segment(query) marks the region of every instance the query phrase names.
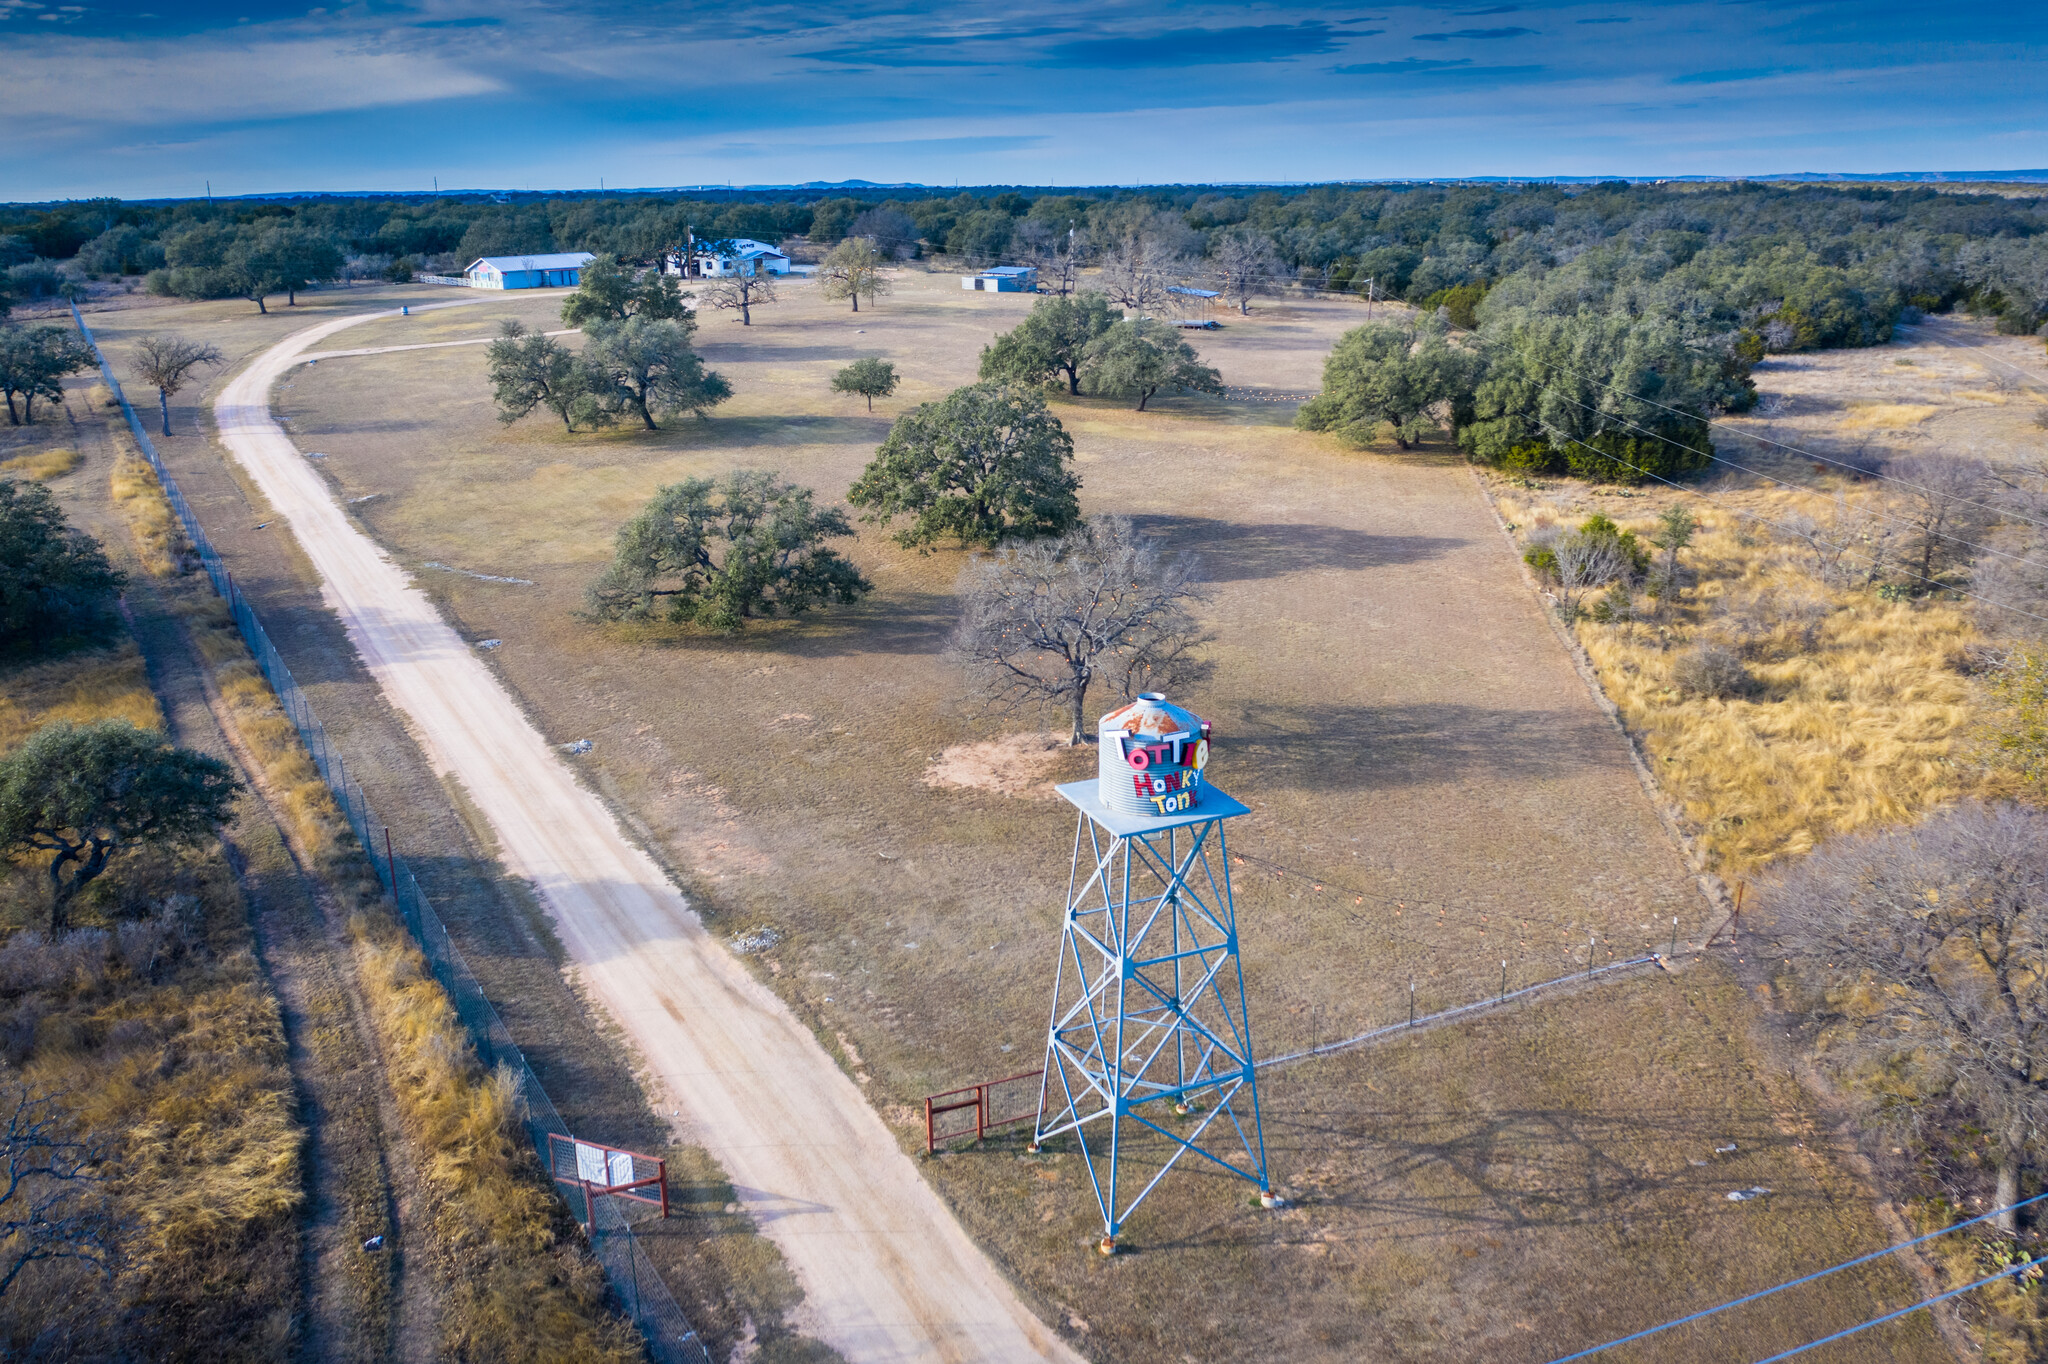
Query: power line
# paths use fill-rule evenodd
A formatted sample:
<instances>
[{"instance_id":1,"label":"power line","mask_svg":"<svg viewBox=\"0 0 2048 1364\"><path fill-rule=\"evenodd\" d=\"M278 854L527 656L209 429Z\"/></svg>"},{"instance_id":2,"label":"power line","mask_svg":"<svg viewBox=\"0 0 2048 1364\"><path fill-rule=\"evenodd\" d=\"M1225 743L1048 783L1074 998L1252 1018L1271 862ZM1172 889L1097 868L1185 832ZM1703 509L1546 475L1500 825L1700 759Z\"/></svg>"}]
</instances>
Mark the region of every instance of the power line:
<instances>
[{"instance_id":1,"label":"power line","mask_svg":"<svg viewBox=\"0 0 2048 1364\"><path fill-rule=\"evenodd\" d=\"M1543 384L1543 391L1550 392L1593 415L1607 418L1628 429L1753 476L1799 491L1816 492L1820 490L1739 464L1715 452L1711 447L1704 451L1672 439L1662 433L1643 427L1584 403L1558 389ZM1930 533L1953 543L2006 558L2048 574L2048 566L2015 554L1943 532L1935 531ZM1896 516L1881 509L1874 509L1877 515L1911 529L1918 529L1910 519ZM1957 499L1963 505L1982 506L1967 499ZM1909 487L1917 486L1902 480L1892 480Z\"/></svg>"},{"instance_id":2,"label":"power line","mask_svg":"<svg viewBox=\"0 0 2048 1364\"><path fill-rule=\"evenodd\" d=\"M1646 405L1677 415L1706 422L1709 426L1730 426L1725 419L1706 417L1635 394L1609 381L1597 378L1553 361L1538 360L1548 367L1562 371ZM1737 429L1737 433L1746 438L1863 475L1871 476L1925 493L1932 491L1908 480L1860 469L1841 461L1768 437ZM1961 499L1965 504L2040 526L2048 527L2048 523L1987 504Z\"/></svg>"},{"instance_id":3,"label":"power line","mask_svg":"<svg viewBox=\"0 0 2048 1364\"><path fill-rule=\"evenodd\" d=\"M2004 1278L2017 1275L2048 1262L2048 1255L2005 1268L1974 1282L1922 1300L1916 1303L1762 1360L1757 1364L1777 1364L1825 1344L1831 1343L1935 1305Z\"/></svg>"},{"instance_id":4,"label":"power line","mask_svg":"<svg viewBox=\"0 0 2048 1364\"><path fill-rule=\"evenodd\" d=\"M1650 1328L1553 1360L1550 1364L1569 1364L1620 1346L1648 1338L1664 1332L1882 1258L2047 1199L2048 1191L2005 1207L2001 1207L1934 1232L1860 1256L1851 1260Z\"/></svg>"},{"instance_id":5,"label":"power line","mask_svg":"<svg viewBox=\"0 0 2048 1364\"><path fill-rule=\"evenodd\" d=\"M1572 444L1579 445L1593 453L1683 492L1688 492L1718 507L1724 506L1705 492L1689 487L1562 433L1552 433ZM1905 576L1939 589L1947 591L2034 619L2048 622L2048 616L2043 616L2006 603L2002 603L1906 570ZM1797 532L1770 518L1735 507L1722 507L1726 511L1768 525L1787 534L1797 536Z\"/></svg>"}]
</instances>

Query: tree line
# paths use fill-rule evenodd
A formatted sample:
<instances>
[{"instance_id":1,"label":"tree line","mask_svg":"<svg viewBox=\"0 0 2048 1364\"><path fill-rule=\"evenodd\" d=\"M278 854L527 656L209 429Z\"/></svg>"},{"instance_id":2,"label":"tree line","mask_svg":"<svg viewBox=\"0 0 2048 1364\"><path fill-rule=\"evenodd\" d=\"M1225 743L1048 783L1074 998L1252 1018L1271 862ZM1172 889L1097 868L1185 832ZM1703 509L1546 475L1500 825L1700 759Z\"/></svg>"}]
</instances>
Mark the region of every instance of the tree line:
<instances>
[{"instance_id":1,"label":"tree line","mask_svg":"<svg viewBox=\"0 0 2048 1364\"><path fill-rule=\"evenodd\" d=\"M16 297L54 296L81 276L149 275L166 291L290 298L296 281L343 275L404 277L430 260L452 270L479 256L583 249L649 265L693 238L869 240L885 258L942 253L972 261L1038 264L1055 286L1070 291L1077 267L1094 264L1142 293L1166 276L1235 294L1238 307L1259 288L1304 287L1447 307L1459 325L1476 325L1482 303L1505 290L1505 306L1698 312L1722 331L1750 330L1773 352L1880 342L1906 310L1977 309L2018 334L2048 323L2048 200L1894 187L1611 183L1592 185L1401 185L1244 189L894 191L820 197L788 192L751 198L641 195L476 196L417 199L325 198L134 205L108 200L0 209L0 264Z\"/></svg>"}]
</instances>

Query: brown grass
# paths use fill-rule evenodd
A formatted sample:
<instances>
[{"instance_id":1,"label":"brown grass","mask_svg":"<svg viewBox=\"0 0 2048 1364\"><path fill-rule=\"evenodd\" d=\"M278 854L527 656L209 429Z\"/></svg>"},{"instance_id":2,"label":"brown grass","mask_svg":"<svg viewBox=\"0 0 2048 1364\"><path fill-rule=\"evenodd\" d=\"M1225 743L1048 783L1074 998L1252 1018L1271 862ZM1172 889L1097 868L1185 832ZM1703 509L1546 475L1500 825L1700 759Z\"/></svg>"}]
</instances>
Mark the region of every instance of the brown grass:
<instances>
[{"instance_id":1,"label":"brown grass","mask_svg":"<svg viewBox=\"0 0 2048 1364\"><path fill-rule=\"evenodd\" d=\"M515 1109L517 1094L509 1075L484 1073L442 987L426 972L423 959L384 909L380 882L294 725L247 649L225 601L189 583L171 597L212 676L239 740L256 760L300 847L309 851L324 882L357 911L351 922L357 967L393 1087L436 1201L434 1220L452 1300L442 1315L443 1346L451 1357L492 1360L637 1358L638 1337L605 1307L603 1273L569 1233L560 1202L541 1179ZM117 467L111 490L153 574L175 575L186 562L187 543L151 467L130 453Z\"/></svg>"},{"instance_id":2,"label":"brown grass","mask_svg":"<svg viewBox=\"0 0 2048 1364\"><path fill-rule=\"evenodd\" d=\"M1575 631L1662 783L1684 812L1713 868L1733 878L1810 849L1823 838L1876 824L1901 822L1962 797L2001 790L2000 780L1968 760L1971 735L1987 706L1981 687L1958 671L1977 633L1969 612L1948 601L1886 602L1870 591L1833 590L1811 574L1801 553L1740 516L1699 506L1704 525L1682 560L1698 582L1659 616L1622 623L1579 622ZM1655 532L1655 511L1682 494L1621 500L1560 486L1554 497L1582 503L1567 512L1554 500L1500 496L1504 516L1521 525L1574 524L1596 506L1642 536ZM1745 655L1759 688L1750 697L1715 699L1684 694L1672 674L1683 651L1702 642L1722 643ZM1760 492L1741 496L1741 509L1776 521L1801 511L1825 519L1832 502L1819 494Z\"/></svg>"},{"instance_id":3,"label":"brown grass","mask_svg":"<svg viewBox=\"0 0 2048 1364\"><path fill-rule=\"evenodd\" d=\"M631 1326L606 1310L603 1272L575 1241L564 1206L540 1178L519 1122L517 1085L509 1071L486 1072L468 1047L445 991L431 977L419 952L385 915L366 913L352 923L363 984L384 1046L387 1068L408 1128L424 1154L423 1174L434 1196L435 1230L452 1263L441 1345L451 1359L632 1361L641 1357L642 1344Z\"/></svg>"},{"instance_id":4,"label":"brown grass","mask_svg":"<svg viewBox=\"0 0 2048 1364\"><path fill-rule=\"evenodd\" d=\"M81 724L108 718L124 719L140 728L157 729L164 725L163 713L150 687L141 651L124 631L118 640L102 648L9 670L0 675L0 752L12 750L44 725L61 721Z\"/></svg>"},{"instance_id":5,"label":"brown grass","mask_svg":"<svg viewBox=\"0 0 2048 1364\"><path fill-rule=\"evenodd\" d=\"M270 1359L287 1350L297 1328L297 1209L302 1197L301 1142L279 1015L250 951L246 914L228 866L215 848L181 854L133 853L119 861L83 895L72 917L87 933L154 913L182 915L169 957L149 966L114 958L97 977L57 980L0 996L0 1015L22 1081L62 1095L82 1127L110 1149L113 1202L128 1225L125 1264L110 1296L85 1282L68 1266L52 1266L19 1284L0 1315L0 1333L21 1348L24 1331L39 1331L84 1355L107 1349L181 1359L203 1348L220 1359ZM152 728L163 722L137 647L125 634L116 646L0 674L0 751L12 748L43 723L118 718ZM17 931L42 917L42 888L32 877L6 885L2 919Z\"/></svg>"},{"instance_id":6,"label":"brown grass","mask_svg":"<svg viewBox=\"0 0 2048 1364\"><path fill-rule=\"evenodd\" d=\"M729 640L590 626L576 616L616 528L657 485L735 467L768 467L837 498L904 408L970 379L981 346L1029 304L913 275L857 320L793 288L746 331L709 320L700 335L739 395L709 422L679 421L658 434L568 435L490 421L477 348L344 360L296 374L282 408L354 511L399 559L533 579L533 587L421 576L459 628L506 646L490 655L549 738L591 738L590 781L646 829L719 934L771 925L784 935L750 961L821 1035L861 1061L864 1089L910 1144L921 1094L1030 1067L1043 1034L1073 815L985 787L927 784L928 771L965 758L976 781L1038 785L997 746L1033 718L983 714L940 657L963 555L898 552L872 527L848 552L879 586L860 606ZM1217 675L1189 699L1221 735L1215 780L1254 807L1232 846L1311 873L1239 872L1239 905L1255 1027L1271 1051L1391 1021L1413 975L1425 1011L1567 970L1595 931L1604 952L1705 935L1707 914L1606 723L1554 644L1460 463L1437 451L1359 454L1287 429L1286 407L1175 399L1138 415L1126 403L1057 401L1076 442L1086 508L1137 516L1169 545L1205 555ZM1694 1013L1644 987L1591 996L1488 1034L1447 1033L1418 1050L1357 1055L1275 1077L1268 1110L1275 1169L1319 1205L1301 1217L1271 1217L1196 1174L1163 1184L1130 1232L1141 1253L1105 1264L1085 1250L1093 1207L1072 1161L1014 1161L1009 1149L946 1158L928 1168L981 1240L1055 1321L1099 1359L1284 1352L1291 1359L1359 1358L1362 1331L1395 1322L1374 1358L1547 1358L1609 1326L1640 1325L1884 1238L1842 1167L1777 1130L1811 1130L1796 1090L1745 1032L1750 1006L1722 980ZM1694 1203L1652 1250L1623 1230L1608 1173L1622 1144L1627 1167L1692 1175L1688 1160L1737 1122L1758 1144L1742 1181L1792 1187L1820 1219L1728 1216L1703 1187L1686 1194L1715 1212L1710 1237L1684 1235ZM1323 351L1363 312L1341 302L1273 305L1195 341L1229 382L1312 388ZM907 376L874 419L828 393L830 374L858 354L884 354ZM488 335L500 315L545 323L552 306L515 298L441 317L447 335ZM1674 1191L1632 1182L1618 1210L1621 1222L1660 1218ZM1527 1171L1543 1208L1492 1201L1496 1168ZM1781 1319L1741 1327L1741 1348L1785 1347L1801 1324ZM401 411L426 424L402 435L363 429L365 411ZM389 320L351 334L351 344L392 344L419 336ZM1597 1126L1549 1183L1558 1130ZM1842 1295L1821 1308L1845 1325L1868 1297ZM1726 1341L1675 1351L1673 1358L1724 1358ZM1908 1331L1897 1353L1924 1358L1925 1340ZM1598 1295L1585 1292L1588 1265L1602 1270Z\"/></svg>"},{"instance_id":7,"label":"brown grass","mask_svg":"<svg viewBox=\"0 0 2048 1364\"><path fill-rule=\"evenodd\" d=\"M76 469L83 460L83 456L75 450L59 447L10 458L0 462L0 473L42 481L46 481L65 475Z\"/></svg>"},{"instance_id":8,"label":"brown grass","mask_svg":"<svg viewBox=\"0 0 2048 1364\"><path fill-rule=\"evenodd\" d=\"M119 454L110 478L110 491L114 502L128 524L145 570L157 577L169 577L183 570L193 550L163 492L153 468L117 437Z\"/></svg>"}]
</instances>

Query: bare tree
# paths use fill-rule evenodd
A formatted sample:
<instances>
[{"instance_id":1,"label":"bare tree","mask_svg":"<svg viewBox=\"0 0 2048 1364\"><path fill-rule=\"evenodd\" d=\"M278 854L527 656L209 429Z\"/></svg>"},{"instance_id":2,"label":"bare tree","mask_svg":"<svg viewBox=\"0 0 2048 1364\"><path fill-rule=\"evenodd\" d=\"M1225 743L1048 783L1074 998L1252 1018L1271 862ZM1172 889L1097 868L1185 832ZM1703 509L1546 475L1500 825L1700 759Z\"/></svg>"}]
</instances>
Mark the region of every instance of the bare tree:
<instances>
[{"instance_id":1,"label":"bare tree","mask_svg":"<svg viewBox=\"0 0 2048 1364\"><path fill-rule=\"evenodd\" d=\"M1087 249L1087 232L1076 224L1061 229L1039 220L1026 218L1019 221L1012 235L1012 247L1021 262L1039 270L1039 291L1064 297L1074 292L1079 259Z\"/></svg>"},{"instance_id":2,"label":"bare tree","mask_svg":"<svg viewBox=\"0 0 2048 1364\"><path fill-rule=\"evenodd\" d=\"M1210 264L1220 292L1239 307L1241 315L1248 314L1250 297L1274 294L1285 267L1270 239L1262 233L1240 228L1222 234L1215 241Z\"/></svg>"},{"instance_id":3,"label":"bare tree","mask_svg":"<svg viewBox=\"0 0 2048 1364\"><path fill-rule=\"evenodd\" d=\"M1166 289L1187 273L1188 263L1185 257L1166 248L1149 235L1135 232L1105 254L1101 269L1102 292L1129 313L1142 315L1159 310L1167 300Z\"/></svg>"},{"instance_id":4,"label":"bare tree","mask_svg":"<svg viewBox=\"0 0 2048 1364\"><path fill-rule=\"evenodd\" d=\"M163 434L168 437L172 434L168 413L168 398L181 390L193 370L201 365L219 365L224 361L221 352L213 345L194 341L172 334L154 334L141 339L136 346L136 367L139 378L158 389Z\"/></svg>"},{"instance_id":5,"label":"bare tree","mask_svg":"<svg viewBox=\"0 0 2048 1364\"><path fill-rule=\"evenodd\" d=\"M1186 553L1167 558L1154 540L1139 535L1126 517L1102 517L1053 541L1034 541L975 559L962 574L963 615L949 649L988 700L1000 706L1057 705L1069 710L1072 745L1087 739L1086 697L1098 678L1126 700L1145 690L1178 690L1206 675L1208 667L1194 652L1206 640L1190 607L1205 599L1198 582L1196 560Z\"/></svg>"},{"instance_id":6,"label":"bare tree","mask_svg":"<svg viewBox=\"0 0 2048 1364\"><path fill-rule=\"evenodd\" d=\"M1936 814L1915 828L1856 835L1828 843L1775 879L1765 895L1779 949L1820 997L1816 1012L1832 1026L1828 1056L1849 1075L1864 1080L1887 1124L1913 1129L1934 1101L1957 1100L1973 1112L1994 1141L1998 1207L2017 1202L2021 1166L2048 1129L2048 882L2040 850L2048 836L2048 813L2018 805L1964 805ZM2015 1220L2006 1212L1997 1221L2010 1232Z\"/></svg>"},{"instance_id":7,"label":"bare tree","mask_svg":"<svg viewBox=\"0 0 2048 1364\"><path fill-rule=\"evenodd\" d=\"M890 259L905 259L915 251L919 235L915 221L907 214L897 209L878 206L865 210L853 219L848 232L849 236L871 239L882 254Z\"/></svg>"},{"instance_id":8,"label":"bare tree","mask_svg":"<svg viewBox=\"0 0 2048 1364\"><path fill-rule=\"evenodd\" d=\"M1782 534L1809 552L1815 577L1832 587L1868 587L1881 579L1898 558L1903 529L1897 516L1849 505L1839 493L1826 522L1803 513L1790 513L1775 521Z\"/></svg>"},{"instance_id":9,"label":"bare tree","mask_svg":"<svg viewBox=\"0 0 2048 1364\"><path fill-rule=\"evenodd\" d=\"M1621 580L1633 569L1627 555L1613 538L1575 532L1557 537L1550 547L1556 559L1554 570L1559 590L1559 608L1567 620L1577 620L1587 592Z\"/></svg>"},{"instance_id":10,"label":"bare tree","mask_svg":"<svg viewBox=\"0 0 2048 1364\"><path fill-rule=\"evenodd\" d=\"M702 303L716 309L738 311L743 325L751 325L751 307L771 304L778 301L773 276L763 270L753 275L737 275L718 278L702 294Z\"/></svg>"},{"instance_id":11,"label":"bare tree","mask_svg":"<svg viewBox=\"0 0 2048 1364\"><path fill-rule=\"evenodd\" d=\"M89 1144L71 1139L69 1120L52 1095L36 1094L24 1086L18 1090L14 1107L0 1136L0 1248L0 1294L4 1294L31 1263L68 1258L92 1264L111 1277L116 1257L115 1223L102 1195L104 1153Z\"/></svg>"},{"instance_id":12,"label":"bare tree","mask_svg":"<svg viewBox=\"0 0 2048 1364\"><path fill-rule=\"evenodd\" d=\"M1917 536L1917 572L1924 585L1938 571L1954 563L1968 562L1974 549L1969 542L1979 537L1991 518L1989 468L1981 461L1972 458L1930 454L1909 456L1889 463L1886 469L1897 491L1896 513Z\"/></svg>"}]
</instances>

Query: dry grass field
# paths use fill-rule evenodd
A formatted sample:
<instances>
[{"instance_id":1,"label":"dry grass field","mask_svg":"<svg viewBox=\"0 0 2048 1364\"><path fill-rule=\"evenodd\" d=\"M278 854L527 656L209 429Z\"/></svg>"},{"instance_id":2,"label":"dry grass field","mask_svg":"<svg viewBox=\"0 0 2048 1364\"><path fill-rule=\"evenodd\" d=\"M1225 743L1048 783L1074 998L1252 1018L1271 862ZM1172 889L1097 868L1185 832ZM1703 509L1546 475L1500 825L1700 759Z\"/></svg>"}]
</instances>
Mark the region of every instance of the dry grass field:
<instances>
[{"instance_id":1,"label":"dry grass field","mask_svg":"<svg viewBox=\"0 0 2048 1364\"><path fill-rule=\"evenodd\" d=\"M1852 476L1823 461L1947 451L2037 469L2048 452L2048 435L2036 422L2048 377L2039 343L1993 335L1987 326L1943 317L1909 329L1883 348L1773 358L1756 371L1762 399L1754 413L1728 421L1717 435L1717 449L1738 467L1717 468L1694 491L1597 489L1566 480L1490 479L1503 515L1525 532L1547 524L1574 526L1596 511L1647 537L1665 506L1686 504L1704 523L1684 562L1698 580L1679 604L1628 623L1579 622L1577 635L1715 870L1734 880L1838 832L1906 820L1958 798L2008 793L2011 779L1978 763L1977 730L1991 708L1974 661L2009 622L1951 594L1891 601L1866 587L1823 582L1813 552L1778 530L1803 515L1821 523L1893 505L1885 484ZM1719 699L1685 694L1673 675L1685 648L1704 640L1743 654L1757 685L1750 696Z\"/></svg>"},{"instance_id":2,"label":"dry grass field","mask_svg":"<svg viewBox=\"0 0 2048 1364\"><path fill-rule=\"evenodd\" d=\"M906 554L869 528L849 550L879 588L863 605L726 639L581 621L581 590L608 557L612 532L662 482L737 467L768 467L837 499L902 409L971 379L978 349L1030 301L962 292L953 277L905 273L879 307L853 316L794 284L748 328L707 317L699 341L737 396L708 421L573 437L536 419L508 429L493 420L479 345L336 359L297 371L277 393L279 411L369 528L430 586L466 636L504 641L490 656L551 738L593 741L580 764L725 933L778 930L758 965L912 1142L919 1094L1037 1064L1071 818L1041 796L929 783L952 749L1040 729L1040 717L983 714L941 658L960 553ZM1216 677L1189 701L1218 727L1217 781L1253 807L1231 843L1254 860L1237 867L1254 1025L1268 1051L1357 1031L1402 1015L1411 977L1424 1011L1486 994L1583 965L1589 933L1602 959L1708 931L1708 907L1637 784L1623 747L1558 648L1461 462L1437 452L1353 454L1287 428L1288 405L1169 398L1144 415L1098 400L1056 403L1076 439L1088 512L1118 511L1207 562ZM1137 1253L1106 1262L1086 1253L1093 1207L1069 1155L1022 1161L1013 1142L940 1159L930 1172L1040 1307L1096 1358L1539 1359L1822 1264L1888 1236L1730 970L1712 962L1274 1074L1267 1097L1274 1171L1300 1205L1276 1216L1247 1206L1244 1189L1194 1175L1166 1184L1129 1228ZM1230 384L1303 392L1359 304L1286 301L1193 339ZM1919 1295L1906 1274L1889 1269L1640 1356L1710 1360L1780 1348ZM241 356L329 306L363 306L369 290L315 296L285 320L208 304L97 319L113 351L146 324L200 331ZM554 299L515 298L352 329L349 348L485 337L505 315L552 327ZM833 370L867 353L895 360L906 384L873 415L826 389ZM1924 1317L1870 1337L1865 1357L1939 1358ZM1086 755L1055 755L1046 777L1078 775ZM1772 1187L1758 1202L1726 1203L1729 1188Z\"/></svg>"}]
</instances>

